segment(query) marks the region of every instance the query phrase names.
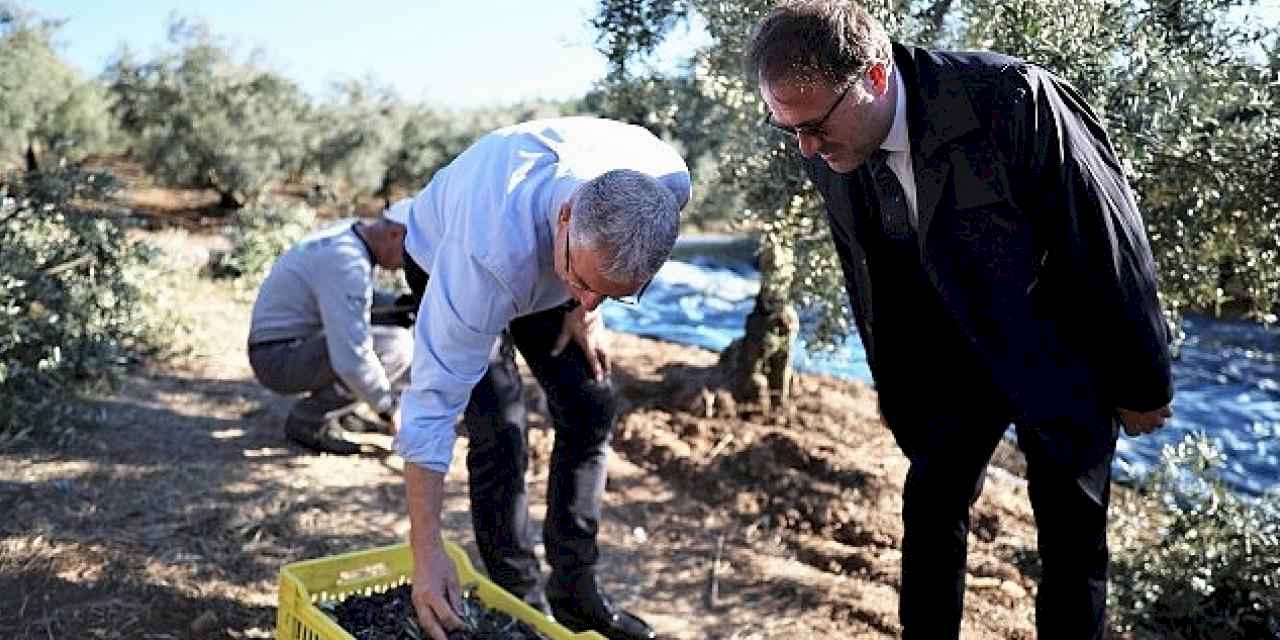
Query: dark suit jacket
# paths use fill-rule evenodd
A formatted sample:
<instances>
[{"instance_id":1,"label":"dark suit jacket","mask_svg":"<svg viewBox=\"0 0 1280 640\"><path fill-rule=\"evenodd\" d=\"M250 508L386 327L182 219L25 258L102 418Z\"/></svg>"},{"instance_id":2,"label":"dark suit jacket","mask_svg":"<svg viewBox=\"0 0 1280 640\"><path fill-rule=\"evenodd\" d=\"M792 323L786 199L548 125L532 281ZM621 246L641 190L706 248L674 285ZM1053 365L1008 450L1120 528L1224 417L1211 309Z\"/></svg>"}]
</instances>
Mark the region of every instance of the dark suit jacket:
<instances>
[{"instance_id":1,"label":"dark suit jacket","mask_svg":"<svg viewBox=\"0 0 1280 640\"><path fill-rule=\"evenodd\" d=\"M993 54L940 52L894 45L896 69L903 74L913 167L917 185L919 236L923 266L945 307L972 342L1021 424L1050 427L1097 423L1098 411L1157 409L1172 398L1168 334L1157 300L1154 264L1139 211L1114 152L1096 116L1072 87L1043 69L1017 59ZM817 155L806 163L813 181L825 199L834 240L874 376L885 364L876 360L875 299L859 229L873 222L878 208L866 165L847 176L836 174ZM881 394L907 391L880 388Z\"/></svg>"}]
</instances>

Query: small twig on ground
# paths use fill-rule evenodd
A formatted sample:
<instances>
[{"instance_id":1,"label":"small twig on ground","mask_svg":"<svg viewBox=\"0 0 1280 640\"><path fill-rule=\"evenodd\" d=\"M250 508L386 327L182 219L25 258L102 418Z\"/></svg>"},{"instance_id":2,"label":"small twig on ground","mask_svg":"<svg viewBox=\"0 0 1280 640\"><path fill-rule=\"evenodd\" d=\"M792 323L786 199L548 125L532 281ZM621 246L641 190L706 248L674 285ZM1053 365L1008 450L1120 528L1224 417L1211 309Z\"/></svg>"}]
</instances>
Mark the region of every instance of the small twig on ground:
<instances>
[{"instance_id":1,"label":"small twig on ground","mask_svg":"<svg viewBox=\"0 0 1280 640\"><path fill-rule=\"evenodd\" d=\"M711 461L724 450L727 446L733 442L735 436L731 433L725 433L707 454L704 461Z\"/></svg>"},{"instance_id":2,"label":"small twig on ground","mask_svg":"<svg viewBox=\"0 0 1280 640\"><path fill-rule=\"evenodd\" d=\"M711 569L707 594L707 608L715 610L718 606L719 590L719 580L718 576L722 559L725 539L723 531L717 536L716 550Z\"/></svg>"},{"instance_id":3,"label":"small twig on ground","mask_svg":"<svg viewBox=\"0 0 1280 640\"><path fill-rule=\"evenodd\" d=\"M60 272L76 268L95 259L95 256L91 254L86 254L60 264L44 268L39 271L46 275L53 275Z\"/></svg>"}]
</instances>

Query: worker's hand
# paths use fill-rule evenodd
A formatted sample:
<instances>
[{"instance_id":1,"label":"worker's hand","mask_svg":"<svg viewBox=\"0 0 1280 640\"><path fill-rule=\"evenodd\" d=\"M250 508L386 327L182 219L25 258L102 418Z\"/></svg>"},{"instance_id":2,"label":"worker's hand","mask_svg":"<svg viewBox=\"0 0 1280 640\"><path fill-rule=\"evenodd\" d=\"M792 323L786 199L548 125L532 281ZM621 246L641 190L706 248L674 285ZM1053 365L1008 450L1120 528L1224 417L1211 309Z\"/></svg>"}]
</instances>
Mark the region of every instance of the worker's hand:
<instances>
[{"instance_id":1,"label":"worker's hand","mask_svg":"<svg viewBox=\"0 0 1280 640\"><path fill-rule=\"evenodd\" d=\"M432 640L447 640L447 631L463 628L463 622L459 616L462 609L461 589L454 566L438 540L430 549L423 549L419 557L425 557L426 561L415 563L412 591L412 600L420 627Z\"/></svg>"},{"instance_id":2,"label":"worker's hand","mask_svg":"<svg viewBox=\"0 0 1280 640\"><path fill-rule=\"evenodd\" d=\"M585 354L595 380L599 383L604 383L606 376L611 369L606 349L603 316L599 310L588 311L580 305L565 315L561 332L556 341L551 352L551 356L558 356L568 344L571 337L575 340Z\"/></svg>"},{"instance_id":3,"label":"worker's hand","mask_svg":"<svg viewBox=\"0 0 1280 640\"><path fill-rule=\"evenodd\" d=\"M1124 426L1125 433L1130 436L1137 436L1151 433L1165 426L1167 419L1172 417L1173 413L1169 405L1165 406L1155 410L1143 412L1132 411L1117 407L1117 412Z\"/></svg>"}]
</instances>

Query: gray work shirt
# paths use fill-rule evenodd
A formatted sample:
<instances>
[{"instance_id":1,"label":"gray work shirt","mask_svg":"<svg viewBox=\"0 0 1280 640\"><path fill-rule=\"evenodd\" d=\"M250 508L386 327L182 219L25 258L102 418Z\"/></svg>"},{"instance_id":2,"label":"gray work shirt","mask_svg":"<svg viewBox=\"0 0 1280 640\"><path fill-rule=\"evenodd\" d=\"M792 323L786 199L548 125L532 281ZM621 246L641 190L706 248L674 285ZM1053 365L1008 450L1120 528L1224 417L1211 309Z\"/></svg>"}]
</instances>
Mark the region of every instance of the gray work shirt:
<instances>
[{"instance_id":1,"label":"gray work shirt","mask_svg":"<svg viewBox=\"0 0 1280 640\"><path fill-rule=\"evenodd\" d=\"M371 308L374 303L374 265L370 249L355 231L353 223L343 223L312 233L277 259L260 289L253 307L249 343L273 342L324 334L332 369L349 389L380 414L394 407L394 397L385 371L375 353L369 329Z\"/></svg>"}]
</instances>

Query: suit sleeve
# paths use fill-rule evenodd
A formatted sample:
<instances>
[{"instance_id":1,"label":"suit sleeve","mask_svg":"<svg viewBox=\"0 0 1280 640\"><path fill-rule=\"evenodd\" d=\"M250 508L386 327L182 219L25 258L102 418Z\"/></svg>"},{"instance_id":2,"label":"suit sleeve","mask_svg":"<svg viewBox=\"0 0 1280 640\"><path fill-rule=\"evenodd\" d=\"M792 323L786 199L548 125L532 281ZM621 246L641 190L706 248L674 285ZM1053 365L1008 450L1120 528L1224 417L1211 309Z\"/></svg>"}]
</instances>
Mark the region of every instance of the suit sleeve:
<instances>
[{"instance_id":1,"label":"suit sleeve","mask_svg":"<svg viewBox=\"0 0 1280 640\"><path fill-rule=\"evenodd\" d=\"M1077 343L1087 350L1091 368L1099 378L1110 401L1117 407L1144 412L1169 404L1173 394L1168 329L1158 301L1155 264L1140 213L1121 166L1100 122L1073 87L1040 68L1027 69L1031 92L1018 129L1016 156L1028 160L1025 177L1037 184L1037 215L1046 247L1044 275L1056 285L1049 290L1078 333Z\"/></svg>"}]
</instances>

